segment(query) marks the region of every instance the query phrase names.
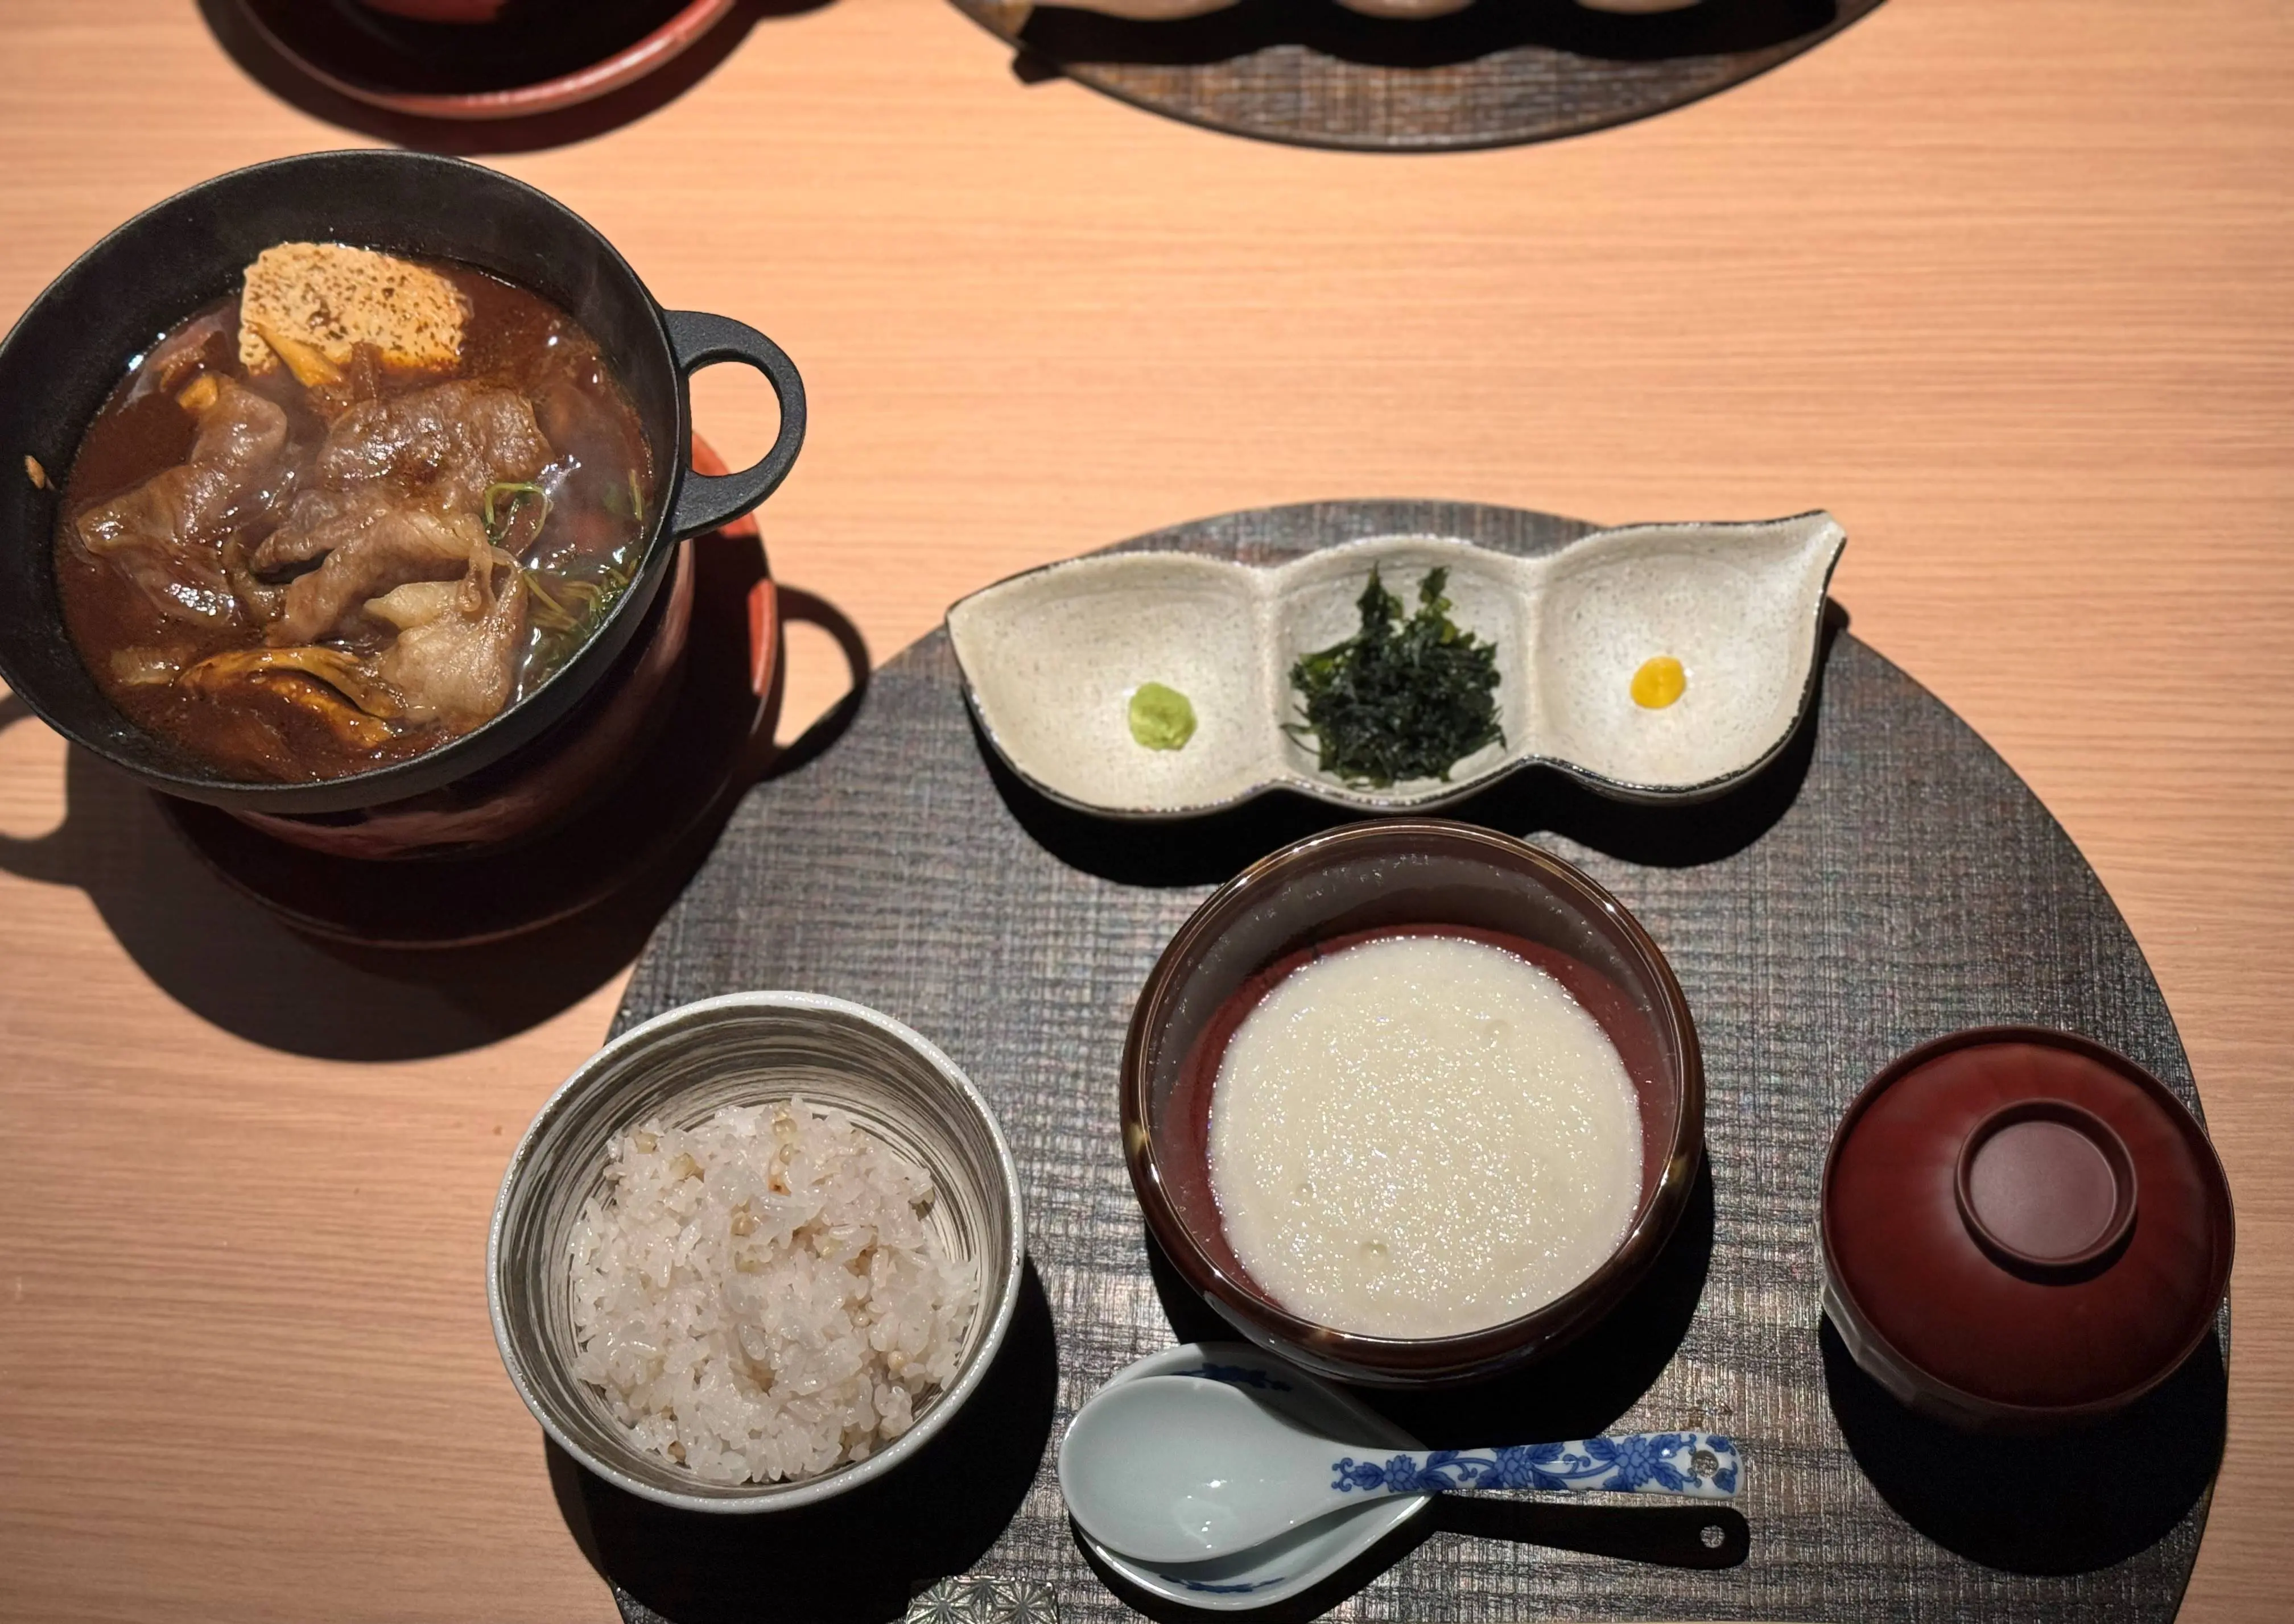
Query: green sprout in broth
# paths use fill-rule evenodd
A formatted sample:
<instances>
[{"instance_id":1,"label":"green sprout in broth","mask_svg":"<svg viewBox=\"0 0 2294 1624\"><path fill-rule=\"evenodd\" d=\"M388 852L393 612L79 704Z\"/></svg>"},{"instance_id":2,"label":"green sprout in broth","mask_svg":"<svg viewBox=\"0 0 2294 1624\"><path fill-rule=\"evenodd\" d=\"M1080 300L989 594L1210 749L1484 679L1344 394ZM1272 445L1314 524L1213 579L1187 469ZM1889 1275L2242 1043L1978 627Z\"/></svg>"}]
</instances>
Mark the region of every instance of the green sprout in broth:
<instances>
[{"instance_id":1,"label":"green sprout in broth","mask_svg":"<svg viewBox=\"0 0 2294 1624\"><path fill-rule=\"evenodd\" d=\"M483 499L481 517L490 542L500 546L517 514L529 498L540 499L540 519L535 527L535 535L547 524L551 503L549 494L542 485L529 482L500 482L489 486ZM497 500L504 497L510 499L498 519L496 510Z\"/></svg>"},{"instance_id":2,"label":"green sprout in broth","mask_svg":"<svg viewBox=\"0 0 2294 1624\"><path fill-rule=\"evenodd\" d=\"M603 503L608 512L618 517L628 517L642 530L646 517L646 505L638 471L634 467L628 473L626 488L627 506L623 505L623 492L620 487L608 486L603 498Z\"/></svg>"},{"instance_id":3,"label":"green sprout in broth","mask_svg":"<svg viewBox=\"0 0 2294 1624\"><path fill-rule=\"evenodd\" d=\"M613 608L632 582L632 565L618 560L590 575L555 578L548 586L539 571L523 570L531 600L532 655L526 678L529 692L563 667L606 621Z\"/></svg>"},{"instance_id":4,"label":"green sprout in broth","mask_svg":"<svg viewBox=\"0 0 2294 1624\"><path fill-rule=\"evenodd\" d=\"M604 622L632 583L637 567L632 549L642 539L645 503L638 472L632 468L626 478L627 514L622 509L622 486L607 485L602 502L615 517L631 517L639 533L609 562L593 571L576 574L541 572L521 564L530 599L531 653L525 678L525 690L530 693L566 664ZM529 494L541 497L542 522L547 523L549 503L549 493L537 485L503 483L488 489L483 510L489 534L499 541ZM495 511L498 496L509 499L498 523Z\"/></svg>"}]
</instances>

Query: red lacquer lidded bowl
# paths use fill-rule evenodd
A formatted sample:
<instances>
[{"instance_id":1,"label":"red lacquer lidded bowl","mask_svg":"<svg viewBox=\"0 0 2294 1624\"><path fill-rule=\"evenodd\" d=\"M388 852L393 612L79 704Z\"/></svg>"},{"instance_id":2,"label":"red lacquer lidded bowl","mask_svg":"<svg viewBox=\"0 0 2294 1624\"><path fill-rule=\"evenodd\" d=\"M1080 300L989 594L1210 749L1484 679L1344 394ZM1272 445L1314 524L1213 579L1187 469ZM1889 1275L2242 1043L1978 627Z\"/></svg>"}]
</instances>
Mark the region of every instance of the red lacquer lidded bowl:
<instances>
[{"instance_id":1,"label":"red lacquer lidded bowl","mask_svg":"<svg viewBox=\"0 0 2294 1624\"><path fill-rule=\"evenodd\" d=\"M2078 1425L2120 1410L2166 1379L2210 1332L2229 1278L2234 1227L2226 1180L2201 1126L2157 1077L2125 1057L2083 1036L2038 1027L1992 1027L1954 1034L1913 1049L1883 1069L1849 1107L1827 1155L1820 1203L1825 1307L1856 1361L1909 1409L1974 1431L2033 1433Z\"/></svg>"}]
</instances>

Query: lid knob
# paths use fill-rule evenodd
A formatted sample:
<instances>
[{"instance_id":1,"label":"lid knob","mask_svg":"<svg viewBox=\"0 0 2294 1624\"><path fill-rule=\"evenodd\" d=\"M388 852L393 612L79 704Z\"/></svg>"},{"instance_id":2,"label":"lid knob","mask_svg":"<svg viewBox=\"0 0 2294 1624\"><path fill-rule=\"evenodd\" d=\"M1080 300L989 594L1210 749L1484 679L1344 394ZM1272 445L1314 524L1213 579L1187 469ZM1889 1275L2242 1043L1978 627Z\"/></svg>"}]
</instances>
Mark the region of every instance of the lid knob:
<instances>
[{"instance_id":1,"label":"lid knob","mask_svg":"<svg viewBox=\"0 0 2294 1624\"><path fill-rule=\"evenodd\" d=\"M1996 1263L2029 1279L2066 1281L2090 1278L2114 1262L2134 1230L2137 1189L2132 1157L2116 1132L2095 1114L2065 1100L2038 1098L2009 1102L1979 1121L1962 1145L1956 1165L1956 1205L1970 1233Z\"/></svg>"}]
</instances>

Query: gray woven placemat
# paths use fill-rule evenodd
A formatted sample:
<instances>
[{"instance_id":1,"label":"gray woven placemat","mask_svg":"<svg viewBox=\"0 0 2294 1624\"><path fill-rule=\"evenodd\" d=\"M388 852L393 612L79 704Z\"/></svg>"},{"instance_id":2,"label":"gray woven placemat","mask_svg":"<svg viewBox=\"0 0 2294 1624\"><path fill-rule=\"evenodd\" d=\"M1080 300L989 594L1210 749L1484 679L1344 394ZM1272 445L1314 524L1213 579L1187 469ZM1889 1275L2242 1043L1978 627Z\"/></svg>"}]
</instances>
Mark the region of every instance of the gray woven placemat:
<instances>
[{"instance_id":1,"label":"gray woven placemat","mask_svg":"<svg viewBox=\"0 0 2294 1624\"><path fill-rule=\"evenodd\" d=\"M1438 151L1522 143L1585 133L1659 113L1743 82L1818 45L1877 7L1881 0L1712 0L1684 12L1624 17L1587 10L1565 0L1485 0L1448 17L1405 21L1363 17L1329 0L1252 0L1187 20L1141 22L1032 0L953 0L961 10L1020 52L1015 66L1024 77L1061 76L1155 112L1232 134L1306 145L1356 150Z\"/></svg>"},{"instance_id":2,"label":"gray woven placemat","mask_svg":"<svg viewBox=\"0 0 2294 1624\"><path fill-rule=\"evenodd\" d=\"M1533 776L1483 799L1462 815L1536 839L1581 863L1639 914L1665 949L1696 1012L1708 1068L1712 1199L1616 1325L1498 1393L1396 1411L1436 1442L1576 1436L1605 1425L1708 1425L1731 1432L1747 1450L1752 1555L1741 1567L1700 1572L1441 1531L1336 1608L1361 1620L1644 1619L2160 1620L2173 1616L2195 1554L2222 1429L2222 1354L2211 1348L2119 1431L2063 1445L1980 1443L1910 1424L1849 1368L1818 1314L1813 1212L1823 1150L1843 1105L1886 1059L1929 1035L1977 1023L2027 1020L2087 1031L2149 1065L2195 1106L2185 1060L2157 987L2120 918L2069 839L2003 762L1941 703L1845 632L1831 643L1816 727L1750 792L1704 810L1633 811ZM1165 940L1219 877L1325 816L1285 800L1205 827L1106 827L1031 800L991 772L967 720L945 633L934 632L879 670L850 732L818 760L752 792L633 974L618 1026L706 995L753 987L826 990L887 1010L940 1043L991 1099L1020 1165L1041 1301L1024 1305L997 1393L986 1390L911 1472L904 1498L661 1554L683 1534L592 1483L586 1491L609 1573L633 1600L680 1624L739 1618L897 1618L915 1593L954 1572L1047 1587L1067 1624L1130 1617L1073 1543L1045 1447L1074 1406L1125 1362L1207 1328L1200 1303L1159 1291L1117 1141L1116 1068L1132 1002ZM1549 549L1587 526L1514 510L1429 503L1346 503L1258 510L1128 542L1269 561L1344 539L1396 532L1447 533L1515 552ZM801 1595L769 1576L777 1561L809 1579Z\"/></svg>"}]
</instances>

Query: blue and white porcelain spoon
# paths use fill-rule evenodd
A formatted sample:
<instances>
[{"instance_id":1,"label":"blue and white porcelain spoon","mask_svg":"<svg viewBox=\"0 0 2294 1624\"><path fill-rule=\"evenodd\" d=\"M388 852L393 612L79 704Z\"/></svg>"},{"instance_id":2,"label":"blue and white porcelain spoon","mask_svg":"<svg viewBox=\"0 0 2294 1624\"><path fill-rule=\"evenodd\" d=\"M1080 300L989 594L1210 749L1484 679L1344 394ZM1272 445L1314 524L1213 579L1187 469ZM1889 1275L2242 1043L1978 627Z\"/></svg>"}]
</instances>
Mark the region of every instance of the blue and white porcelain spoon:
<instances>
[{"instance_id":1,"label":"blue and white porcelain spoon","mask_svg":"<svg viewBox=\"0 0 2294 1624\"><path fill-rule=\"evenodd\" d=\"M1658 1492L1714 1499L1733 1497L1740 1481L1741 1463L1729 1441L1703 1432L1620 1435L1565 1443L1468 1450L1404 1451L1323 1437L1240 1384L1207 1375L1160 1375L1110 1384L1078 1412L1060 1446L1059 1476L1070 1509L1086 1535L1111 1550L1152 1563L1200 1563L1249 1549L1368 1499L1483 1488Z\"/></svg>"}]
</instances>

